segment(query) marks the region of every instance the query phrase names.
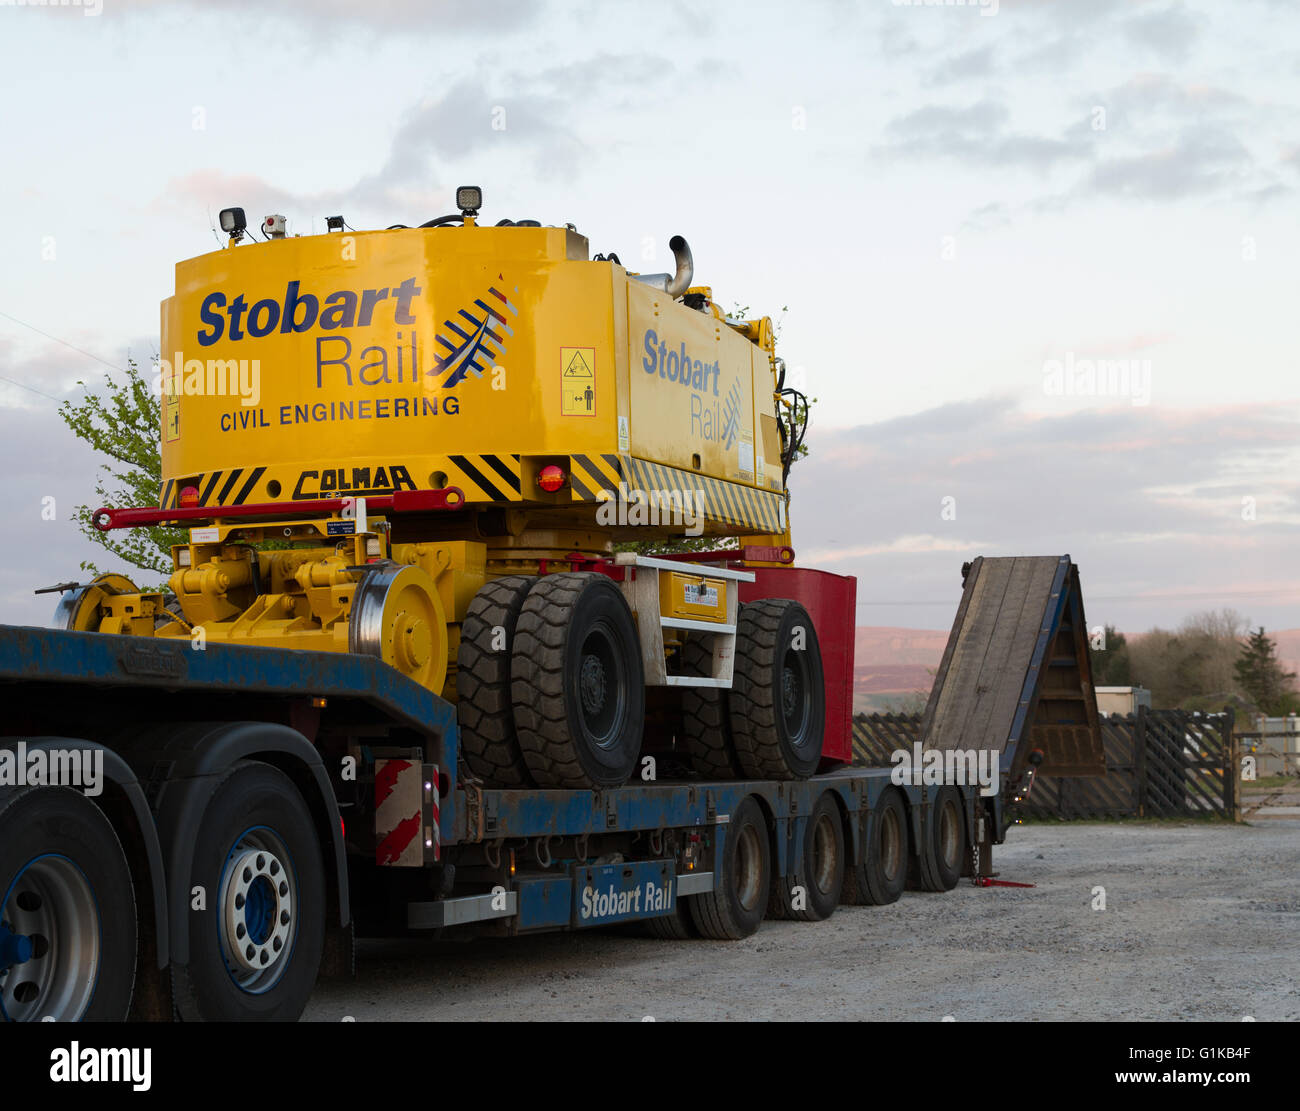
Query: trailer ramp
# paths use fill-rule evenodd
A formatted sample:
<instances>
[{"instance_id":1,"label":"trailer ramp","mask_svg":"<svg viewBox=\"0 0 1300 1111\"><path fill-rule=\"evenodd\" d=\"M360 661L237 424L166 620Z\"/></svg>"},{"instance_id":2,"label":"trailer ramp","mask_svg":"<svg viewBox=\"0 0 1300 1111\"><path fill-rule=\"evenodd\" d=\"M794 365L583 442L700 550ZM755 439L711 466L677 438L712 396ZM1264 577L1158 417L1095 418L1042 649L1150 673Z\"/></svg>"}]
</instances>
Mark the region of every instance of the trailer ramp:
<instances>
[{"instance_id":1,"label":"trailer ramp","mask_svg":"<svg viewBox=\"0 0 1300 1111\"><path fill-rule=\"evenodd\" d=\"M964 592L921 723L922 746L939 750L998 751L1001 783L1019 794L1027 772L1060 776L1105 775L1105 762L1088 652L1088 635L1077 568L1068 555L1036 557L981 557L963 566Z\"/></svg>"}]
</instances>

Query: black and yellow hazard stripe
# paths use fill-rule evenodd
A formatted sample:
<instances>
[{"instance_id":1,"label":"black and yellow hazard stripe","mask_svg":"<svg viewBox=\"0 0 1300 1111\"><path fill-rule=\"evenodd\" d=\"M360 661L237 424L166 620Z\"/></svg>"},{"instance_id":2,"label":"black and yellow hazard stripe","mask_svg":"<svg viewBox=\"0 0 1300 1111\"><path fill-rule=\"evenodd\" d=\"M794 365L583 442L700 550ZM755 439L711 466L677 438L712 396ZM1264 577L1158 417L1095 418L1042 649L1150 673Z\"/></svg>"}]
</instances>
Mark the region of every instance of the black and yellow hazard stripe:
<instances>
[{"instance_id":1,"label":"black and yellow hazard stripe","mask_svg":"<svg viewBox=\"0 0 1300 1111\"><path fill-rule=\"evenodd\" d=\"M169 480L164 484L159 502L160 508L175 508L179 506L180 492L184 485L192 484L199 490L198 506L211 506L244 505L255 490L266 471L267 467L257 467L213 471L199 476L192 482L181 483L176 480Z\"/></svg>"},{"instance_id":2,"label":"black and yellow hazard stripe","mask_svg":"<svg viewBox=\"0 0 1300 1111\"><path fill-rule=\"evenodd\" d=\"M591 453L570 455L569 478L573 500L591 502L617 495L624 482L631 492L643 491L650 502L667 508L688 493L699 498L707 521L762 534L782 532L781 495L624 455ZM447 485L461 488L468 504L505 503L532 500L532 492L522 490L521 456L510 454L464 454L446 456L444 461L430 464L445 472ZM159 505L163 508L178 508L181 488L191 484L199 490L198 506L220 507L246 504L262 483L267 467L216 470L183 479L168 480L162 487Z\"/></svg>"},{"instance_id":3,"label":"black and yellow hazard stripe","mask_svg":"<svg viewBox=\"0 0 1300 1111\"><path fill-rule=\"evenodd\" d=\"M521 456L516 454L447 455L448 484L461 487L468 502L513 502L531 500L536 492L523 490ZM617 455L570 455L570 486L574 500L597 501L597 491L604 489L616 492L622 475L621 463Z\"/></svg>"},{"instance_id":4,"label":"black and yellow hazard stripe","mask_svg":"<svg viewBox=\"0 0 1300 1111\"><path fill-rule=\"evenodd\" d=\"M622 460L615 454L576 454L570 456L570 486L574 500L592 501L600 499L600 491L608 491L610 495L616 496L624 474Z\"/></svg>"},{"instance_id":5,"label":"black and yellow hazard stripe","mask_svg":"<svg viewBox=\"0 0 1300 1111\"><path fill-rule=\"evenodd\" d=\"M460 487L469 503L518 501L521 497L521 467L519 455L486 454L448 455L448 485Z\"/></svg>"},{"instance_id":6,"label":"black and yellow hazard stripe","mask_svg":"<svg viewBox=\"0 0 1300 1111\"><path fill-rule=\"evenodd\" d=\"M687 492L699 497L706 520L727 526L752 530L756 534L769 534L782 532L782 496L745 485L714 478L629 456L623 456L624 466L630 496L636 498L636 491L642 491L651 504L672 505L674 493L678 504ZM656 491L666 491L667 498L656 496Z\"/></svg>"}]
</instances>

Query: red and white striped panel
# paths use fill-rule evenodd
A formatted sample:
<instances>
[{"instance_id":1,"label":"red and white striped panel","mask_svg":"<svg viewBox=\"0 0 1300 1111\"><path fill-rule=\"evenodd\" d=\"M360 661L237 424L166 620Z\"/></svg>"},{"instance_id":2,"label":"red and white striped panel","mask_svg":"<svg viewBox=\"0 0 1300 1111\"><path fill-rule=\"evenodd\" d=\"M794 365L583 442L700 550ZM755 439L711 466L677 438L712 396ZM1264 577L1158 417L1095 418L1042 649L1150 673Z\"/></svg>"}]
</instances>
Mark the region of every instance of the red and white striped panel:
<instances>
[{"instance_id":1,"label":"red and white striped panel","mask_svg":"<svg viewBox=\"0 0 1300 1111\"><path fill-rule=\"evenodd\" d=\"M375 762L375 827L376 837L375 864L383 866L419 866L423 864L422 815L423 778L421 764L417 761L395 758L381 759Z\"/></svg>"}]
</instances>

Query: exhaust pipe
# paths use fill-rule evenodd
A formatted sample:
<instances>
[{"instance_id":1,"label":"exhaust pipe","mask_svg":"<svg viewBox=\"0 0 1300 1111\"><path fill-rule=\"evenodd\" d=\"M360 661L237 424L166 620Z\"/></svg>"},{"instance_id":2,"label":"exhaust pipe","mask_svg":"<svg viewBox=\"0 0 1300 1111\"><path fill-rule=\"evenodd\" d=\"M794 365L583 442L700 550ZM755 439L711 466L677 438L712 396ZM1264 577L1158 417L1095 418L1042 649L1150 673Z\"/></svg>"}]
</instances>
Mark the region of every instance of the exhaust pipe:
<instances>
[{"instance_id":1,"label":"exhaust pipe","mask_svg":"<svg viewBox=\"0 0 1300 1111\"><path fill-rule=\"evenodd\" d=\"M675 274L660 273L656 274L636 275L635 280L661 289L670 297L674 299L680 298L691 286L694 270L692 253L686 240L680 236L673 236L669 243L670 250L673 252L676 268Z\"/></svg>"}]
</instances>

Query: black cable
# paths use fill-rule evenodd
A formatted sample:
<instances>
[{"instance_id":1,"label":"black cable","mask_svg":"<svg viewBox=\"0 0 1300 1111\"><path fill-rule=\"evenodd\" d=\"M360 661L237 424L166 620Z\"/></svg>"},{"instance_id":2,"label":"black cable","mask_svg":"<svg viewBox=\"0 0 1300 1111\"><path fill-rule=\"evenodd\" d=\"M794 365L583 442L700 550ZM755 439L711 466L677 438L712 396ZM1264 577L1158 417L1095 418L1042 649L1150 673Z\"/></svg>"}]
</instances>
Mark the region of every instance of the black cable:
<instances>
[{"instance_id":1,"label":"black cable","mask_svg":"<svg viewBox=\"0 0 1300 1111\"><path fill-rule=\"evenodd\" d=\"M783 471L783 486L788 480L788 475L791 468L805 442L810 413L807 398L802 392L792 387L779 389L779 396L783 398L788 397L792 399L788 425L786 421L778 417L778 426L782 440L781 460Z\"/></svg>"}]
</instances>

